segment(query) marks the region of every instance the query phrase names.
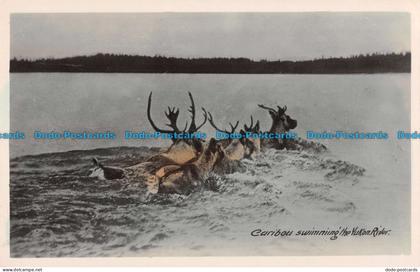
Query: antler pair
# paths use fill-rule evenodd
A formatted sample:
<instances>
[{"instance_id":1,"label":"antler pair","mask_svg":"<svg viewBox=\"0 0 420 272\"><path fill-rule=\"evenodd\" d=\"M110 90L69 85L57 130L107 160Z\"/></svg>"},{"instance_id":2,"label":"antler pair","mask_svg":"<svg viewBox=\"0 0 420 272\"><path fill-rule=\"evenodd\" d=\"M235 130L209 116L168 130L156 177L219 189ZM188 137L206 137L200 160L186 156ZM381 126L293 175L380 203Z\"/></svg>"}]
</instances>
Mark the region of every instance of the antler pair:
<instances>
[{"instance_id":1,"label":"antler pair","mask_svg":"<svg viewBox=\"0 0 420 272\"><path fill-rule=\"evenodd\" d=\"M254 127L253 122L253 117L251 114L251 123L248 127L245 123L244 126L244 130L248 132L259 132L260 125L259 124L259 119L256 123Z\"/></svg>"},{"instance_id":2,"label":"antler pair","mask_svg":"<svg viewBox=\"0 0 420 272\"><path fill-rule=\"evenodd\" d=\"M239 125L239 121L236 122L234 126L230 121L229 123L231 130L232 131L223 130L217 127L215 123L214 122L212 114L209 112L208 111L209 118L209 122L213 128L214 128L218 131L220 131L229 134L233 134L238 126ZM258 120L254 127L253 122L253 118L251 114L251 123L248 127L245 123L244 126L244 130L247 131L255 131L255 132L259 131L259 122Z\"/></svg>"},{"instance_id":3,"label":"antler pair","mask_svg":"<svg viewBox=\"0 0 420 272\"><path fill-rule=\"evenodd\" d=\"M168 111L165 111L165 115L169 121L168 127L172 128L173 130L161 129L156 125L152 119L151 114L151 108L152 92L150 92L148 100L147 116L151 125L157 132L166 133L186 133L184 132L192 133L196 132L203 127L207 120L209 121L212 127L219 131L230 134L234 133L240 123L237 120L235 124L229 123L230 127L230 131L223 129L218 128L215 123L213 117L211 113L206 111L203 107L201 108L203 112L204 120L198 127L195 122L196 110L194 100L192 95L189 91L188 94L190 99L191 105L188 110L191 114L191 122L187 131L188 123L187 121L183 130L180 130L177 125L178 118L179 114L179 108L174 108L168 107ZM266 106L262 104L258 104L259 107L268 110L270 114L279 115L283 114L287 111L287 106L281 107L277 105L277 111L273 108ZM244 130L258 132L259 130L259 122L258 120L254 126L253 118L251 115L251 123L249 126L244 123Z\"/></svg>"},{"instance_id":4,"label":"antler pair","mask_svg":"<svg viewBox=\"0 0 420 272\"><path fill-rule=\"evenodd\" d=\"M152 119L151 115L151 111L152 91L149 95L148 101L147 116L149 121L151 125L155 131L163 133L186 133L184 132L192 133L197 132L206 123L208 118L206 110L202 106L203 115L205 120L197 127L195 122L196 112L194 100L191 93L189 91L188 94L190 99L191 105L188 111L191 113L191 123L187 131L188 124L188 120L183 130L180 130L177 125L177 122L179 114L179 108L174 108L168 107L168 111L165 111L165 115L168 119L170 123L166 125L173 129L171 130L161 129L156 125Z\"/></svg>"},{"instance_id":5,"label":"antler pair","mask_svg":"<svg viewBox=\"0 0 420 272\"><path fill-rule=\"evenodd\" d=\"M189 133L193 133L197 131L202 127L204 126L208 119L207 113L204 107L201 107L203 113L204 119L204 120L200 126L199 124L198 128L195 123L195 117L196 113L194 100L191 93L189 91L188 93L191 103L191 105L188 111L191 113L191 124L188 131Z\"/></svg>"},{"instance_id":6,"label":"antler pair","mask_svg":"<svg viewBox=\"0 0 420 272\"><path fill-rule=\"evenodd\" d=\"M268 107L262 104L258 104L259 107L270 111L270 113L278 114L282 114L286 112L287 108L287 106L282 107L278 106L277 105L278 110L273 109L275 108Z\"/></svg>"},{"instance_id":7,"label":"antler pair","mask_svg":"<svg viewBox=\"0 0 420 272\"><path fill-rule=\"evenodd\" d=\"M234 126L232 123L229 123L230 127L231 127L231 131L229 132L230 131L220 129L215 125L213 117L211 113L209 111L208 113L209 119L208 117L209 122L213 128L214 128L218 131L223 132L229 134L230 134L234 133L239 124L239 121L236 122Z\"/></svg>"}]
</instances>

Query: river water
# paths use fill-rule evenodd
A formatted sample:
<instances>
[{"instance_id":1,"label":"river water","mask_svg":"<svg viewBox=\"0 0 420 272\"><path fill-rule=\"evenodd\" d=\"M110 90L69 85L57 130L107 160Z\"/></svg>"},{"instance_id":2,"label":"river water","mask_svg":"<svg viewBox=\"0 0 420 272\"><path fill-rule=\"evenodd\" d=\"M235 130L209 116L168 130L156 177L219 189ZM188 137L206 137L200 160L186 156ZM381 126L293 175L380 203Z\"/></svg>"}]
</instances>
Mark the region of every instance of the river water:
<instances>
[{"instance_id":1,"label":"river water","mask_svg":"<svg viewBox=\"0 0 420 272\"><path fill-rule=\"evenodd\" d=\"M35 73L31 74L11 74L11 131L18 130L26 132L27 140L11 142L11 256L117 256L228 255L306 255L408 253L410 244L410 143L395 138L397 130L410 130L410 74L340 75L198 75L176 74L86 74ZM204 189L187 196L149 196L127 181L102 181L88 177L91 170L91 157L96 156L110 165L125 166L142 160L154 151L140 146L165 146L166 142L122 139L124 130L151 131L146 117L147 95L153 90L153 117L160 124L165 124L163 111L168 105L181 107L181 125L187 120L188 91L192 92L197 105L211 111L219 124L224 125L231 121L247 122L251 114L260 121L263 129L268 129L271 123L269 115L257 107L258 102L269 105L287 105L289 114L298 121L297 134L304 138L307 130L319 131L388 132L390 140L320 140L330 150L325 154L315 154L308 151L268 151L255 160L244 160L247 171L214 178L218 186L215 190ZM249 235L254 229L280 230L333 230L341 228L384 227L392 231L387 235L376 237L340 237L335 241L325 237L256 237ZM30 136L35 131L115 131L118 137L115 141L33 140ZM211 135L215 131L207 124L202 131ZM362 175L357 169L365 169Z\"/></svg>"}]
</instances>

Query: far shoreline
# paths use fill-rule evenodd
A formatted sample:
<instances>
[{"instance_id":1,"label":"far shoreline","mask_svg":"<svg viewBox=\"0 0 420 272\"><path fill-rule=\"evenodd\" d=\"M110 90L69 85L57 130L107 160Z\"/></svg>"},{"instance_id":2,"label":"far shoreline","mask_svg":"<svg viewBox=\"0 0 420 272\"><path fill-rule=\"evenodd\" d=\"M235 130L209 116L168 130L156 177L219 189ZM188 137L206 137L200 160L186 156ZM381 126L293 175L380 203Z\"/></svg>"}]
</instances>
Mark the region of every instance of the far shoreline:
<instances>
[{"instance_id":1,"label":"far shoreline","mask_svg":"<svg viewBox=\"0 0 420 272\"><path fill-rule=\"evenodd\" d=\"M159 56L145 56L133 55L99 54L87 56L78 56L65 58L31 59L21 59L13 58L10 62L9 73L41 72L48 73L54 72L67 73L130 73L179 74L365 74L388 73L411 73L411 52L404 53L370 54L347 57L334 57L300 61L282 60L253 60L246 58L183 58Z\"/></svg>"}]
</instances>

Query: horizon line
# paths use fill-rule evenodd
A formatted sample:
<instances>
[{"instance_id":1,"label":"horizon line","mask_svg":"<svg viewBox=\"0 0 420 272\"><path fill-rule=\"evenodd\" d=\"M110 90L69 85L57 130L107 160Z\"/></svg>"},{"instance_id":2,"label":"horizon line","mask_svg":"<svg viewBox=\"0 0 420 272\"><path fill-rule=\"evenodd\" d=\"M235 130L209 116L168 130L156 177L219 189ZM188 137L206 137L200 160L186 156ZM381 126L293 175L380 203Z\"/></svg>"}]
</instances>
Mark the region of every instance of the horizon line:
<instances>
[{"instance_id":1,"label":"horizon line","mask_svg":"<svg viewBox=\"0 0 420 272\"><path fill-rule=\"evenodd\" d=\"M411 50L409 51L401 51L397 52L395 51L383 52L357 53L351 55L343 56L325 56L303 59L271 59L265 58L255 59L247 57L230 57L226 56L208 57L202 56L186 57L182 57L163 55L159 54L151 55L131 54L119 53L108 53L99 52L90 54L82 55L75 55L63 57L41 57L37 58L21 57L17 57L15 56L10 58L9 61L21 61L25 60L28 61L51 60L58 60L70 58L85 57L94 57L100 55L118 56L133 57L142 57L161 58L190 59L188 60L201 59L246 59L255 62L267 61L271 62L284 61L298 62L318 60L331 59L341 58L345 59L357 57L365 57L375 55L381 56L386 55L402 55L411 54Z\"/></svg>"}]
</instances>

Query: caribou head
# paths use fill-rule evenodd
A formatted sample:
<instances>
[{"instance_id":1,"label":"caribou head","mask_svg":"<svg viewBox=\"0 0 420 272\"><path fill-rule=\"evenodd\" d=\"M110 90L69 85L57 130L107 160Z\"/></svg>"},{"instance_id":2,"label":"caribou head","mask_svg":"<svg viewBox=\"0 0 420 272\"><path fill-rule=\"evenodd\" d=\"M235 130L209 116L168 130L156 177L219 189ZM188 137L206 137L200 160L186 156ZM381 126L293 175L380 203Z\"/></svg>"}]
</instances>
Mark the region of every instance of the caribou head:
<instances>
[{"instance_id":1,"label":"caribou head","mask_svg":"<svg viewBox=\"0 0 420 272\"><path fill-rule=\"evenodd\" d=\"M277 110L273 108L260 104L258 106L263 109L268 110L269 113L272 119L272 124L269 133L275 133L282 134L286 133L290 130L296 128L298 122L285 113L287 109L286 105L283 107L277 106ZM280 138L278 139L272 139L264 140L263 143L268 145L277 149L283 149L285 146L285 140Z\"/></svg>"},{"instance_id":2,"label":"caribou head","mask_svg":"<svg viewBox=\"0 0 420 272\"><path fill-rule=\"evenodd\" d=\"M296 128L297 124L297 121L293 119L288 115L285 113L287 109L287 105L283 107L277 106L277 110L273 108L265 106L266 105L259 104L258 106L263 109L268 110L269 113L272 119L272 125L269 132L276 133L284 133L292 129Z\"/></svg>"},{"instance_id":3,"label":"caribou head","mask_svg":"<svg viewBox=\"0 0 420 272\"><path fill-rule=\"evenodd\" d=\"M240 139L242 139L242 143L245 147L245 153L244 157L249 158L253 157L259 153L260 153L261 149L261 139L258 134L261 132L260 129L260 125L259 120L254 124L253 118L251 114L251 122L249 126L245 124L244 123L244 128L240 132L244 137Z\"/></svg>"}]
</instances>

